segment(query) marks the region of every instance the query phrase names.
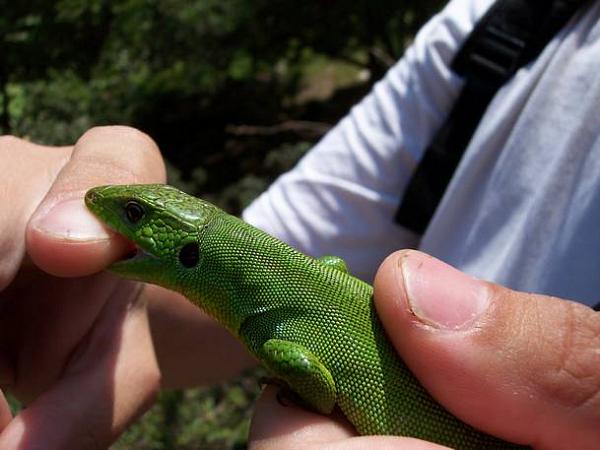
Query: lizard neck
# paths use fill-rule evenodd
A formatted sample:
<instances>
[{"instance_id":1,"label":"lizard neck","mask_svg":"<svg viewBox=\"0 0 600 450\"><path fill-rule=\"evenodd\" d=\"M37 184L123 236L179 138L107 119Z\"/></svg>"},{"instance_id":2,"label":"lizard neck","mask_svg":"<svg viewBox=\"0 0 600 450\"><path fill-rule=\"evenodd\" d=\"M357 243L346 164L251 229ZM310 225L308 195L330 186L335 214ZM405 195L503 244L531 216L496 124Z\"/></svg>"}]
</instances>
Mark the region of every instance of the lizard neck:
<instances>
[{"instance_id":1,"label":"lizard neck","mask_svg":"<svg viewBox=\"0 0 600 450\"><path fill-rule=\"evenodd\" d=\"M282 308L290 301L289 296L285 294L286 282L297 274L303 277L317 269L318 262L293 249L286 244L232 216L222 215L217 217L199 233L201 261L193 273L183 285L183 294L236 335L244 321L250 317L273 309Z\"/></svg>"}]
</instances>

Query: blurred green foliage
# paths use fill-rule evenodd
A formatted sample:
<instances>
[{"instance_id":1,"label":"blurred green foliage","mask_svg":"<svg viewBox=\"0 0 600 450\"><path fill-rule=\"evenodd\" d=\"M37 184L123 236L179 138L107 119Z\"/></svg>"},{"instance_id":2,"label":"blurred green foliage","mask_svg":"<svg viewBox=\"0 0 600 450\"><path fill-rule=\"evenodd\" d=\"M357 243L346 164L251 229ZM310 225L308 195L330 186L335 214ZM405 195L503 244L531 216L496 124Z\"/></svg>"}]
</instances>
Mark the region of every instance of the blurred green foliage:
<instances>
[{"instance_id":1,"label":"blurred green foliage","mask_svg":"<svg viewBox=\"0 0 600 450\"><path fill-rule=\"evenodd\" d=\"M12 1L0 0L0 130L47 144L71 144L90 126L117 123L133 125L147 132L157 141L167 160L170 182L237 213L284 171L290 168L372 85L398 59L422 22L446 2L442 0L354 0L315 0L307 3L288 0L35 0ZM243 448L248 425L249 405L258 392L256 375L251 372L233 383L183 392L163 393L156 406L115 445L115 449Z\"/></svg>"},{"instance_id":2,"label":"blurred green foliage","mask_svg":"<svg viewBox=\"0 0 600 450\"><path fill-rule=\"evenodd\" d=\"M273 150L289 153L289 145L305 149L342 115L399 56L421 22L442 4L442 0L377 0L296 2L288 0L27 0L16 2L0 1L3 13L0 18L0 126L4 133L11 133L49 144L70 144L90 126L113 123L129 124L145 130L156 140L175 171L173 175L196 193L205 195L237 213L250 195L237 202L231 191L262 190L285 167L265 165ZM205 174L199 178L193 175L199 166Z\"/></svg>"},{"instance_id":3,"label":"blurred green foliage","mask_svg":"<svg viewBox=\"0 0 600 450\"><path fill-rule=\"evenodd\" d=\"M150 450L241 449L245 449L251 413L250 405L255 401L259 391L259 378L266 374L260 369L246 372L236 380L205 388L192 389L185 391L170 391L162 393L155 407L150 410L139 423L129 429L113 447L113 450Z\"/></svg>"}]
</instances>

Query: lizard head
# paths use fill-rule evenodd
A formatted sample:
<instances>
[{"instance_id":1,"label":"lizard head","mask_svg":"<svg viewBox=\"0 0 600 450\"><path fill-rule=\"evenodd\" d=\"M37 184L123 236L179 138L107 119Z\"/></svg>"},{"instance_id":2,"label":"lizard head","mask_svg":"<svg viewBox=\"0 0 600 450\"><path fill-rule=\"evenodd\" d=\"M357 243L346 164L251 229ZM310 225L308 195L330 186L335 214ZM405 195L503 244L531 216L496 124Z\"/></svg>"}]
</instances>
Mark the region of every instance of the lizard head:
<instances>
[{"instance_id":1,"label":"lizard head","mask_svg":"<svg viewBox=\"0 0 600 450\"><path fill-rule=\"evenodd\" d=\"M106 225L132 242L132 251L121 260L116 262L109 267L110 271L129 278L156 283L167 287L187 269L195 267L200 263L201 257L199 246L202 232L216 215L222 214L221 210L209 203L191 196L172 187L164 185L115 185L92 188L86 193L85 202L88 208Z\"/></svg>"}]
</instances>

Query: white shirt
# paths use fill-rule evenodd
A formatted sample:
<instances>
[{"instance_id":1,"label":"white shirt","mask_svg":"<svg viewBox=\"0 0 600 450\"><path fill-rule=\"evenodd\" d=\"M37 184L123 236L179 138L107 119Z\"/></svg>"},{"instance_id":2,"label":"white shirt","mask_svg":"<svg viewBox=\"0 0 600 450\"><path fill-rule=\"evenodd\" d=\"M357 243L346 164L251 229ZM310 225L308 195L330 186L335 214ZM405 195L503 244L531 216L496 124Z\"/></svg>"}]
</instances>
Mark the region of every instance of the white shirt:
<instances>
[{"instance_id":1,"label":"white shirt","mask_svg":"<svg viewBox=\"0 0 600 450\"><path fill-rule=\"evenodd\" d=\"M353 274L370 281L383 258L398 248L416 247L476 276L520 290L556 295L593 305L600 302L600 4L597 0L580 11L550 42L535 61L522 69L498 92L483 117L426 232L420 237L394 223L394 216L408 182L436 130L443 124L463 83L448 66L476 22L492 4L492 0L453 0L421 30L405 55L358 105L289 172L281 177L244 212L244 219L313 256L329 254L343 256Z\"/></svg>"}]
</instances>

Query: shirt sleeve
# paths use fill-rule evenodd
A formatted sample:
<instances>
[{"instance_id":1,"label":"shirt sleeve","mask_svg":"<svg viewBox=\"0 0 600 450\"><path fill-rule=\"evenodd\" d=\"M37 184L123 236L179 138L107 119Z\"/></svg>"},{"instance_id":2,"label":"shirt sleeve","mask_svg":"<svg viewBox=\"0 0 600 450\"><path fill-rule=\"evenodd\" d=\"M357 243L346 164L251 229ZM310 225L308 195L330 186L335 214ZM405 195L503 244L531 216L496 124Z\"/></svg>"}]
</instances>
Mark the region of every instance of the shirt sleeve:
<instances>
[{"instance_id":1,"label":"shirt sleeve","mask_svg":"<svg viewBox=\"0 0 600 450\"><path fill-rule=\"evenodd\" d=\"M342 257L354 275L370 282L383 258L396 249L417 246L420 237L395 223L394 216L407 184L433 134L442 124L461 88L461 80L450 71L451 60L477 21L492 4L493 0L453 0L423 27L403 57L358 105L329 132L291 171L278 178L273 185L244 211L243 218L248 222L287 242L294 247L312 256L335 255Z\"/></svg>"}]
</instances>

